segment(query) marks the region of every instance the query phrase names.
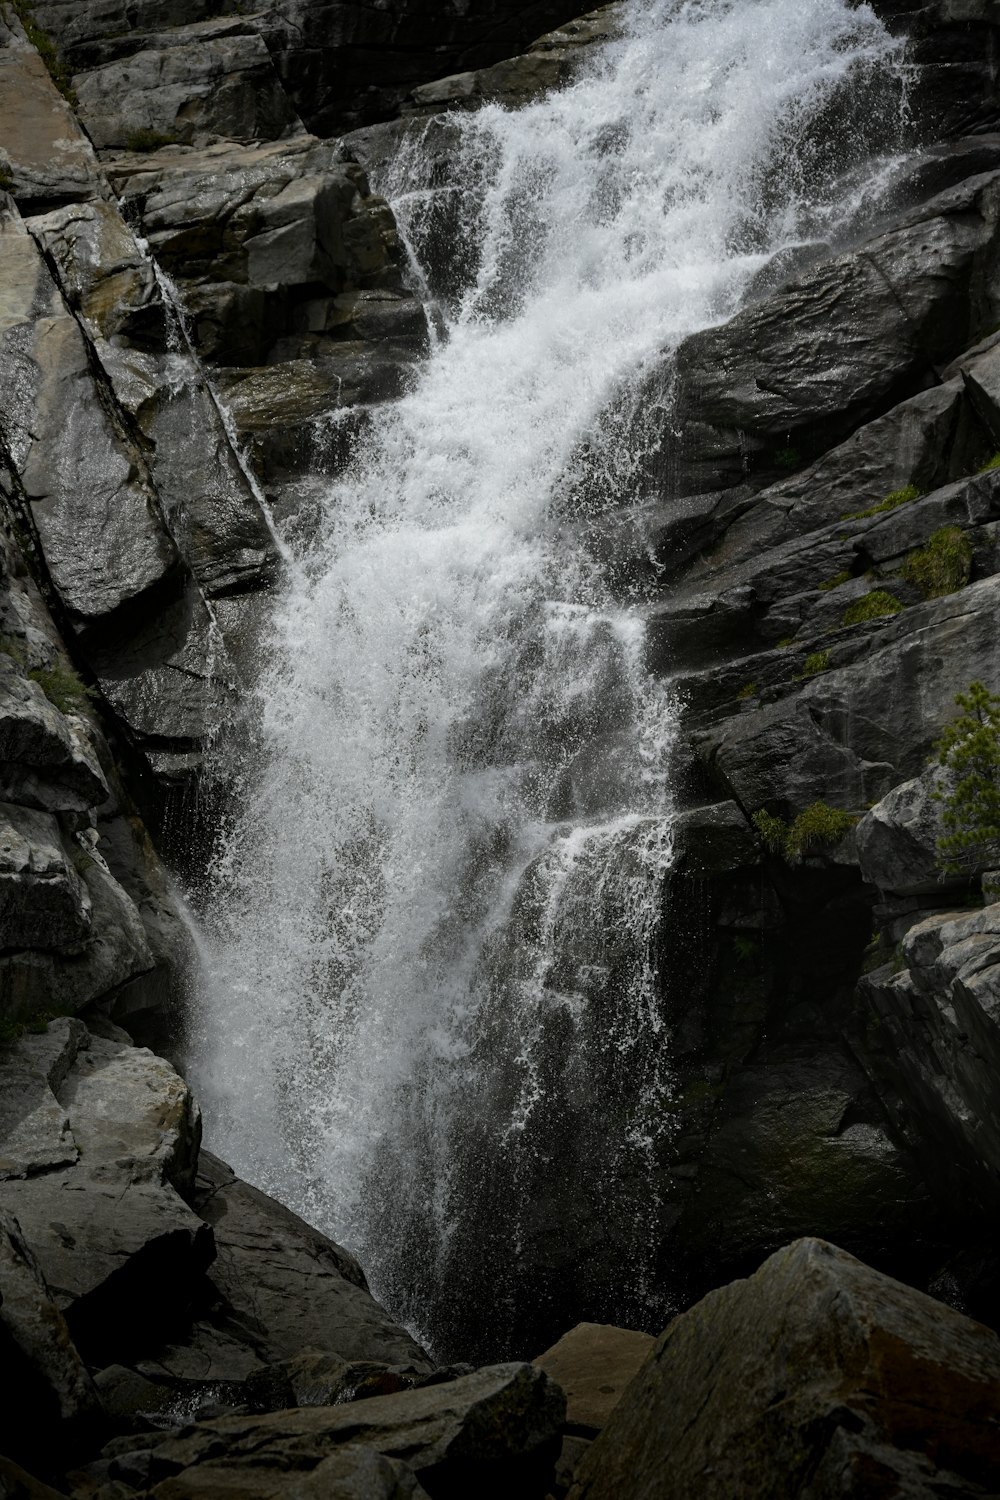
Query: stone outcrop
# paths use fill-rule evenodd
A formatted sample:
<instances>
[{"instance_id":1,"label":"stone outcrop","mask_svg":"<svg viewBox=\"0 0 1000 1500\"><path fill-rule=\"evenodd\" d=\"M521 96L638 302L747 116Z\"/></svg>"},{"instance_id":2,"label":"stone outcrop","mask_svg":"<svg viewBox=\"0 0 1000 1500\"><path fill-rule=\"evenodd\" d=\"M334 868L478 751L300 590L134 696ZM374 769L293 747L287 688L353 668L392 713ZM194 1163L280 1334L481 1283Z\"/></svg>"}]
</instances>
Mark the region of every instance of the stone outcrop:
<instances>
[{"instance_id":1,"label":"stone outcrop","mask_svg":"<svg viewBox=\"0 0 1000 1500\"><path fill-rule=\"evenodd\" d=\"M584 1460L570 1500L699 1496L729 1500L806 1493L818 1500L847 1494L974 1495L991 1491L1000 1477L995 1411L1000 1385L1000 1343L995 1333L867 1268L827 1243L804 1239L769 1259L751 1280L720 1289L672 1322Z\"/></svg>"}]
</instances>

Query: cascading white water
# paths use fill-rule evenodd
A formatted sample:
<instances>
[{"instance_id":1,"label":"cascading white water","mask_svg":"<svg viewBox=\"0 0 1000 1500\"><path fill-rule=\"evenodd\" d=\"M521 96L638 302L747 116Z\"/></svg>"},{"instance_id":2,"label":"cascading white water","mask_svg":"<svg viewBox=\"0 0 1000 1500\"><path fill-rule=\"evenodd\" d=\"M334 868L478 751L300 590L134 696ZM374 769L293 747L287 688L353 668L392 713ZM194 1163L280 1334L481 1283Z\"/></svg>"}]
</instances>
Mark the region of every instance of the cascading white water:
<instances>
[{"instance_id":1,"label":"cascading white water","mask_svg":"<svg viewBox=\"0 0 1000 1500\"><path fill-rule=\"evenodd\" d=\"M581 517L634 503L645 452L665 414L635 411L640 385L686 334L731 315L747 283L777 249L838 226L851 193L830 135L830 108L852 98L850 160L857 160L896 50L869 9L837 0L634 0L623 30L574 85L514 113L493 107L455 118L452 179L462 190L448 257L468 275L444 300L445 331L406 397L377 411L363 449L329 490L319 534L291 563L255 708L260 717L237 771L242 793L204 895L206 978L188 1060L213 1146L242 1172L358 1252L382 1298L440 1349L454 1351L477 1317L495 1326L494 1353L510 1347L519 1297L565 1301L579 1313L642 1317L661 1237L655 1171L669 1109L669 1042L656 959L662 883L670 858L669 752L677 713L668 691L644 672L641 623L581 539ZM387 190L418 256L429 244L428 166L418 142L396 164Z\"/></svg>"}]
</instances>

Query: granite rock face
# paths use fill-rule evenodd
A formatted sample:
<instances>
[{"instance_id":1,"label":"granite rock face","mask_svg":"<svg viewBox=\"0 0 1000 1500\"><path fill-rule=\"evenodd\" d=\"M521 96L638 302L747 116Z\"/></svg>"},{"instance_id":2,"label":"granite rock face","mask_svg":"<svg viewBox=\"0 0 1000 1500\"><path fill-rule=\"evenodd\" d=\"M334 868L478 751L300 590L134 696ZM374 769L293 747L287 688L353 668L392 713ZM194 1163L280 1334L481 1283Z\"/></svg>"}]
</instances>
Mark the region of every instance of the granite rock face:
<instances>
[{"instance_id":1,"label":"granite rock face","mask_svg":"<svg viewBox=\"0 0 1000 1500\"><path fill-rule=\"evenodd\" d=\"M570 1494L572 1500L689 1496L735 1500L807 1493L818 1500L847 1495L973 1496L994 1490L1000 1473L995 1413L1000 1381L1000 1343L995 1333L862 1265L829 1244L804 1239L771 1257L752 1279L724 1287L673 1321L586 1457Z\"/></svg>"}]
</instances>

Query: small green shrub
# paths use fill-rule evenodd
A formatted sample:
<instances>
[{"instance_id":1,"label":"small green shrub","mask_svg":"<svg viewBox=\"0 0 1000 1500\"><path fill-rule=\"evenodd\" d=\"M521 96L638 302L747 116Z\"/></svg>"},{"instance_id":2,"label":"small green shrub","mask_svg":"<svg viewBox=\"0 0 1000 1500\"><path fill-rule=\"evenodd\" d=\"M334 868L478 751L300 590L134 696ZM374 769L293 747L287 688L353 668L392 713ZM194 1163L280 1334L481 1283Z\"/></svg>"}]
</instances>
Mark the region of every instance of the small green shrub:
<instances>
[{"instance_id":1,"label":"small green shrub","mask_svg":"<svg viewBox=\"0 0 1000 1500\"><path fill-rule=\"evenodd\" d=\"M739 700L746 700L755 697L758 691L756 682L747 682L737 691L736 698Z\"/></svg>"},{"instance_id":2,"label":"small green shrub","mask_svg":"<svg viewBox=\"0 0 1000 1500\"><path fill-rule=\"evenodd\" d=\"M786 841L786 854L789 859L796 860L801 858L814 848L837 844L858 821L857 815L830 807L819 800L798 815L791 825Z\"/></svg>"},{"instance_id":3,"label":"small green shrub","mask_svg":"<svg viewBox=\"0 0 1000 1500\"><path fill-rule=\"evenodd\" d=\"M12 190L14 186L14 179L8 168L0 164L0 191L8 192Z\"/></svg>"},{"instance_id":4,"label":"small green shrub","mask_svg":"<svg viewBox=\"0 0 1000 1500\"><path fill-rule=\"evenodd\" d=\"M941 597L954 593L966 585L970 577L973 552L971 541L959 527L941 527L933 533L924 547L912 553L906 560L902 569L902 576L921 591L926 599Z\"/></svg>"},{"instance_id":5,"label":"small green shrub","mask_svg":"<svg viewBox=\"0 0 1000 1500\"><path fill-rule=\"evenodd\" d=\"M761 809L752 815L752 821L765 847L773 854L779 855L783 854L789 830L787 823L782 819Z\"/></svg>"},{"instance_id":6,"label":"small green shrub","mask_svg":"<svg viewBox=\"0 0 1000 1500\"><path fill-rule=\"evenodd\" d=\"M127 150L134 153L142 153L155 151L165 146L176 144L178 139L176 135L162 133L146 127L141 127L127 132L125 143Z\"/></svg>"},{"instance_id":7,"label":"small green shrub","mask_svg":"<svg viewBox=\"0 0 1000 1500\"><path fill-rule=\"evenodd\" d=\"M921 497L924 492L914 485L908 485L902 489L892 492L877 504L861 511L843 514L841 519L846 520L866 519L892 510Z\"/></svg>"},{"instance_id":8,"label":"small green shrub","mask_svg":"<svg viewBox=\"0 0 1000 1500\"><path fill-rule=\"evenodd\" d=\"M977 472L981 474L985 473L1000 467L1000 452L993 455Z\"/></svg>"},{"instance_id":9,"label":"small green shrub","mask_svg":"<svg viewBox=\"0 0 1000 1500\"><path fill-rule=\"evenodd\" d=\"M831 653L827 648L810 654L806 658L803 665L803 670L797 674L795 680L803 680L828 670L831 663Z\"/></svg>"},{"instance_id":10,"label":"small green shrub","mask_svg":"<svg viewBox=\"0 0 1000 1500\"><path fill-rule=\"evenodd\" d=\"M875 619L893 616L903 611L904 607L901 602L885 590L875 590L856 600L845 611L841 621L844 626L852 626Z\"/></svg>"},{"instance_id":11,"label":"small green shrub","mask_svg":"<svg viewBox=\"0 0 1000 1500\"><path fill-rule=\"evenodd\" d=\"M95 695L83 682L75 671L58 662L51 666L30 669L26 675L40 686L51 703L62 713L74 713L84 707Z\"/></svg>"},{"instance_id":12,"label":"small green shrub","mask_svg":"<svg viewBox=\"0 0 1000 1500\"><path fill-rule=\"evenodd\" d=\"M955 703L963 712L946 728L937 746L939 764L949 773L950 790L936 794L943 805L941 822L945 831L937 840L939 861L945 873L973 873L1000 860L1000 697L989 692L981 681L973 681L966 692L956 695Z\"/></svg>"},{"instance_id":13,"label":"small green shrub","mask_svg":"<svg viewBox=\"0 0 1000 1500\"><path fill-rule=\"evenodd\" d=\"M850 581L852 576L849 571L845 570L835 575L818 586L821 591L830 591L835 589Z\"/></svg>"},{"instance_id":14,"label":"small green shrub","mask_svg":"<svg viewBox=\"0 0 1000 1500\"><path fill-rule=\"evenodd\" d=\"M778 640L776 644L776 649L787 649L795 644L795 638L792 636L787 636Z\"/></svg>"}]
</instances>

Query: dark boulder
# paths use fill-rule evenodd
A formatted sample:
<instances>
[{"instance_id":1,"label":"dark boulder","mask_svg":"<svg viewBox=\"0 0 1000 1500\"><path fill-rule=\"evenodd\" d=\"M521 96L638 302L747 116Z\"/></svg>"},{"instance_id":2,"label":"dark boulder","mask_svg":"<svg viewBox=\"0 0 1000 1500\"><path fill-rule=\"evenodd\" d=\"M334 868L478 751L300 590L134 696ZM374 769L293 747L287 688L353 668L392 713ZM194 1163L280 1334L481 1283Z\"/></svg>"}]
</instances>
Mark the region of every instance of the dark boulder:
<instances>
[{"instance_id":1,"label":"dark boulder","mask_svg":"<svg viewBox=\"0 0 1000 1500\"><path fill-rule=\"evenodd\" d=\"M717 1290L671 1323L582 1464L570 1500L689 1500L738 1500L804 1494L823 1500L845 1495L970 1497L995 1491L1000 1483L1000 1440L995 1419L1000 1392L1000 1341L995 1334L941 1304L887 1278L823 1241L801 1240L770 1258L752 1278Z\"/></svg>"}]
</instances>

